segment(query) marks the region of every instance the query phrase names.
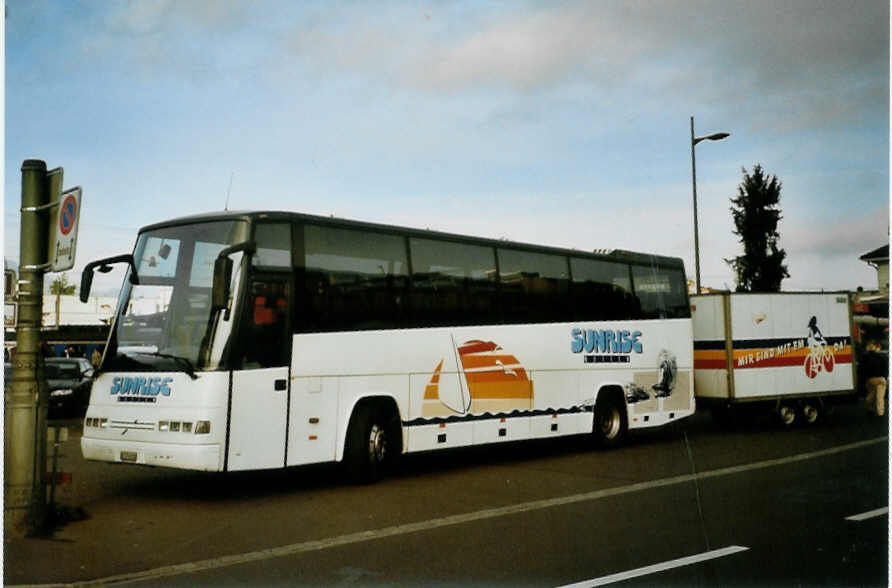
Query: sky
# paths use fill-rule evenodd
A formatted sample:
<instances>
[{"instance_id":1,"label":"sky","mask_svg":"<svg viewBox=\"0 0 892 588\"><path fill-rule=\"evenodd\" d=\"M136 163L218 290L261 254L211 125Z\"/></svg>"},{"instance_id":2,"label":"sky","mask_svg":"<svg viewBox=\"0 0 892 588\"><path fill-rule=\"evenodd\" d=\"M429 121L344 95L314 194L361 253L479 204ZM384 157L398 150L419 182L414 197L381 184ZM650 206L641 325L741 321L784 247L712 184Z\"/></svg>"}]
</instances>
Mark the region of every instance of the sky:
<instances>
[{"instance_id":1,"label":"sky","mask_svg":"<svg viewBox=\"0 0 892 588\"><path fill-rule=\"evenodd\" d=\"M265 0L126 1L8 0L5 30L4 256L17 266L22 161L34 157L65 169L65 187L82 186L83 199L73 283L88 261L132 250L138 228L153 222L225 208L287 210L586 250L619 248L682 257L690 280L694 275L691 116L698 136L728 131L730 138L695 146L702 285L734 289L734 275L725 260L743 253L731 220L730 203L746 171L758 164L782 182L780 236L790 274L783 290L875 289L877 273L857 257L889 241L889 1L745 0L490 2L300 2ZM97 277L94 288L118 288L122 274Z\"/></svg>"}]
</instances>

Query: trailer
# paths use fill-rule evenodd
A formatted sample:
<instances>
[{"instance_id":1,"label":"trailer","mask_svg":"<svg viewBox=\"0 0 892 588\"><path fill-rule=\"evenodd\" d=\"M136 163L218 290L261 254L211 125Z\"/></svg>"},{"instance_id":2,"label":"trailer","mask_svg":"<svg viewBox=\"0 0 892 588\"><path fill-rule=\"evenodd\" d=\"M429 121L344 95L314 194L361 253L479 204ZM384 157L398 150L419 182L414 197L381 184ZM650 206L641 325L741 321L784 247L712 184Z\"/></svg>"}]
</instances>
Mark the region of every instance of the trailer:
<instances>
[{"instance_id":1,"label":"trailer","mask_svg":"<svg viewBox=\"0 0 892 588\"><path fill-rule=\"evenodd\" d=\"M852 344L853 330L851 294L845 292L829 293L725 293L691 295L694 341L695 395L698 406L709 408L718 420L727 421L746 408L773 411L783 425L790 426L798 422L813 424L818 422L834 402L853 399L857 389L857 374Z\"/></svg>"}]
</instances>

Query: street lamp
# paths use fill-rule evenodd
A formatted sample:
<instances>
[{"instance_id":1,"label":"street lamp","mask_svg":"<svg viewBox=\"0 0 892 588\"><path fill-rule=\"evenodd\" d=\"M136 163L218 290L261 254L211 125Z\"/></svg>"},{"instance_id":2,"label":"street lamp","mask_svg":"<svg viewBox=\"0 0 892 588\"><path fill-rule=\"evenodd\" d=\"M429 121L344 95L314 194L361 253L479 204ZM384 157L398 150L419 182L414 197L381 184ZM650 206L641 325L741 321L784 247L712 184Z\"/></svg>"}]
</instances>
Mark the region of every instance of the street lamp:
<instances>
[{"instance_id":1,"label":"street lamp","mask_svg":"<svg viewBox=\"0 0 892 588\"><path fill-rule=\"evenodd\" d=\"M695 261L696 283L696 293L699 294L701 290L700 283L699 241L698 224L697 198L696 187L695 145L704 140L717 141L727 138L731 134L726 132L715 133L710 135L699 137L694 137L694 118L692 115L690 119L691 125L691 147L692 169L693 201L694 228Z\"/></svg>"}]
</instances>

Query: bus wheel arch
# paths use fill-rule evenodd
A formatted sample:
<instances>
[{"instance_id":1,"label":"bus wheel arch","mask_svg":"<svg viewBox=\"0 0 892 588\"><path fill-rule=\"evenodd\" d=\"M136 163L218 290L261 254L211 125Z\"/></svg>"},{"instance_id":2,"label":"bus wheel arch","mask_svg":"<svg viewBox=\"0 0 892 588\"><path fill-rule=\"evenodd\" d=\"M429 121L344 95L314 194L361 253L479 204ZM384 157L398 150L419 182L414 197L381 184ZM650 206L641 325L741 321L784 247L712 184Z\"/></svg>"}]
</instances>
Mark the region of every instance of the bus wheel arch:
<instances>
[{"instance_id":1,"label":"bus wheel arch","mask_svg":"<svg viewBox=\"0 0 892 588\"><path fill-rule=\"evenodd\" d=\"M600 448L616 448L624 442L628 434L628 415L624 391L619 385L606 385L599 389L596 396L593 414L593 430L592 435L595 442Z\"/></svg>"},{"instance_id":2,"label":"bus wheel arch","mask_svg":"<svg viewBox=\"0 0 892 588\"><path fill-rule=\"evenodd\" d=\"M396 462L403 449L402 426L396 401L390 396L362 397L356 401L350 414L345 435L342 462L349 480L358 483L371 483L381 478Z\"/></svg>"}]
</instances>

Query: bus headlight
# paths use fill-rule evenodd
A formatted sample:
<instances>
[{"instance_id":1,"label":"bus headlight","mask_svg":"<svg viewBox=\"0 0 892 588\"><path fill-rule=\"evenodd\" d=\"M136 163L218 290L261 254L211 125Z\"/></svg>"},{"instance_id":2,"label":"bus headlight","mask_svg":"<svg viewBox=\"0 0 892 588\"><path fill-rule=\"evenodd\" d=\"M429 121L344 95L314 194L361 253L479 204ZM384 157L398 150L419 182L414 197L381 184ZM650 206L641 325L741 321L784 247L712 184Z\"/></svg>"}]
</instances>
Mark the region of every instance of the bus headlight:
<instances>
[{"instance_id":1,"label":"bus headlight","mask_svg":"<svg viewBox=\"0 0 892 588\"><path fill-rule=\"evenodd\" d=\"M211 422L206 420L200 420L195 423L194 434L209 434L211 429Z\"/></svg>"}]
</instances>

